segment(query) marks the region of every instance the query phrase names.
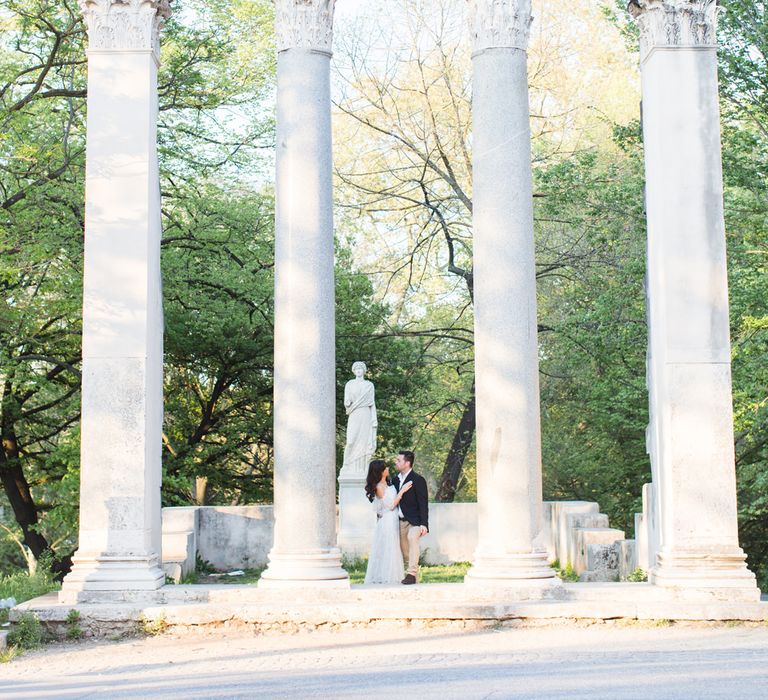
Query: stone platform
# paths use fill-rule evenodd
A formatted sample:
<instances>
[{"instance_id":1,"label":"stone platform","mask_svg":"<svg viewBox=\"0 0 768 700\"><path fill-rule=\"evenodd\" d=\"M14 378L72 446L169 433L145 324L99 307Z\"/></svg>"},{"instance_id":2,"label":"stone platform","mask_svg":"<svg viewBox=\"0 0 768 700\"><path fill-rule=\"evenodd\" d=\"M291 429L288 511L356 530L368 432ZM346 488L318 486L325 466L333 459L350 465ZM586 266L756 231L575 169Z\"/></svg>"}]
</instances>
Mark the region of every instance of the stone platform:
<instances>
[{"instance_id":1,"label":"stone platform","mask_svg":"<svg viewBox=\"0 0 768 700\"><path fill-rule=\"evenodd\" d=\"M73 608L80 613L79 625L88 636L106 636L141 631L157 632L169 628L186 628L248 626L257 631L357 627L382 624L389 626L448 624L482 627L518 620L548 621L590 619L721 621L725 620L768 621L768 601L740 601L724 599L719 592L696 590L674 591L643 583L589 583L567 584L542 596L540 591L532 598L531 591L510 589L476 590L457 583L416 585L405 589L401 586L353 586L346 591L293 589L288 591L265 590L252 585L167 585L152 593L121 593L109 602L61 604L55 592L18 605L11 613L12 620L25 611L32 611L53 631L66 631L65 619Z\"/></svg>"}]
</instances>

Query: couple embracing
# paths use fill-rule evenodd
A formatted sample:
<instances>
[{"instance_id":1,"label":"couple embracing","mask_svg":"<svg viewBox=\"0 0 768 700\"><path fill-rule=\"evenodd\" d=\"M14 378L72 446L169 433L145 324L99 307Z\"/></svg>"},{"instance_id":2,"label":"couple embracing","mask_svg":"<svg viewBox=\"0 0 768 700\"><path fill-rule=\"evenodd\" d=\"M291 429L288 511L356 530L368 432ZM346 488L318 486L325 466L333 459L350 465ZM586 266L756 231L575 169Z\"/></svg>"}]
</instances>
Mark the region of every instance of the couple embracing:
<instances>
[{"instance_id":1,"label":"couple embracing","mask_svg":"<svg viewBox=\"0 0 768 700\"><path fill-rule=\"evenodd\" d=\"M420 540L428 531L428 493L425 479L413 470L415 457L412 451L402 451L396 456L395 465L398 475L390 482L388 469L384 460L375 460L370 463L366 481L365 492L377 515L377 520L365 578L365 584L391 584L399 582L406 585L416 584L418 575L420 551ZM404 560L407 560L407 573L403 579Z\"/></svg>"}]
</instances>

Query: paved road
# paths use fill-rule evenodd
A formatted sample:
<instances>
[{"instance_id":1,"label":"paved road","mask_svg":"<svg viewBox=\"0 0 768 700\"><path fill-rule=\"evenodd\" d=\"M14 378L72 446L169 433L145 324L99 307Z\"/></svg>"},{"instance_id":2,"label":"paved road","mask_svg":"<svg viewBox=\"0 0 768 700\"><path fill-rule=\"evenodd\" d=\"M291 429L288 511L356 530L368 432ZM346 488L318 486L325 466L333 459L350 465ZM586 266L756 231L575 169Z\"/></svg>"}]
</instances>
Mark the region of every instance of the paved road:
<instances>
[{"instance_id":1,"label":"paved road","mask_svg":"<svg viewBox=\"0 0 768 700\"><path fill-rule=\"evenodd\" d=\"M25 655L0 668L0 698L338 698L444 700L454 698L639 699L768 699L768 626L687 626L655 627L598 625L588 626L527 627L478 632L443 629L422 630L382 629L253 636L237 632L200 636L163 636L118 642L86 642L57 645Z\"/></svg>"}]
</instances>

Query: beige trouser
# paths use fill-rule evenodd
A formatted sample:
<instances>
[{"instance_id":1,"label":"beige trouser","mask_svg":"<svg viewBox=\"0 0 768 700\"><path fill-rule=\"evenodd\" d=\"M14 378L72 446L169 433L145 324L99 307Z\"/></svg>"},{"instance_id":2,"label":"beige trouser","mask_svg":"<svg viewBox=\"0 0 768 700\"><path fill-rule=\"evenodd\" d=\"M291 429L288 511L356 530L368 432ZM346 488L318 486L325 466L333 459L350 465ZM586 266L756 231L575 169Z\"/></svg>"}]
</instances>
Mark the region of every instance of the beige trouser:
<instances>
[{"instance_id":1,"label":"beige trouser","mask_svg":"<svg viewBox=\"0 0 768 700\"><path fill-rule=\"evenodd\" d=\"M400 544L403 557L407 562L407 573L412 575L418 577L420 551L420 527L411 525L408 521L400 520Z\"/></svg>"}]
</instances>

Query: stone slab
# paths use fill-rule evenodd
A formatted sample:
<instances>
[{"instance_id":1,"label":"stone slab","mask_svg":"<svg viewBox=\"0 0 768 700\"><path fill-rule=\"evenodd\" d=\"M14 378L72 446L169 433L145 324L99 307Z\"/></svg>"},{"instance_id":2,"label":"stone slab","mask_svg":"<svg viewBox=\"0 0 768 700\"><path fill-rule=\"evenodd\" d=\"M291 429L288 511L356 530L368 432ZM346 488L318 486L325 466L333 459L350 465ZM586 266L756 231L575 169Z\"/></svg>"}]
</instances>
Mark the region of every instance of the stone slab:
<instances>
[{"instance_id":1,"label":"stone slab","mask_svg":"<svg viewBox=\"0 0 768 700\"><path fill-rule=\"evenodd\" d=\"M561 566L564 567L569 564L575 568L579 553L579 540L577 536L577 530L587 528L610 528L609 519L606 514L593 512L583 513L570 513L566 511L563 516L565 520L565 539L566 549L560 561Z\"/></svg>"},{"instance_id":2,"label":"stone slab","mask_svg":"<svg viewBox=\"0 0 768 700\"><path fill-rule=\"evenodd\" d=\"M619 580L624 581L638 568L637 557L637 544L636 540L627 539L617 541L616 545L618 549L618 566Z\"/></svg>"},{"instance_id":3,"label":"stone slab","mask_svg":"<svg viewBox=\"0 0 768 700\"><path fill-rule=\"evenodd\" d=\"M8 631L0 631L0 651L6 648L7 646L7 641Z\"/></svg>"},{"instance_id":4,"label":"stone slab","mask_svg":"<svg viewBox=\"0 0 768 700\"><path fill-rule=\"evenodd\" d=\"M617 529L609 528L596 527L594 528L580 528L572 532L576 541L575 556L573 567L576 573L580 574L589 569L588 552L589 545L598 544L604 544L611 545L618 540L626 539L623 531Z\"/></svg>"},{"instance_id":5,"label":"stone slab","mask_svg":"<svg viewBox=\"0 0 768 700\"><path fill-rule=\"evenodd\" d=\"M253 586L165 586L155 601L65 605L59 603L55 593L21 604L11 612L13 620L25 611L33 611L51 630L65 633L66 619L72 608L80 613L81 625L87 636L108 636L121 633L134 633L153 626L156 631L171 627L229 626L242 625L260 629L311 629L369 625L384 622L397 626L408 626L413 621L471 621L488 624L517 619L544 620L570 619L599 620L623 618L633 620L726 620L768 621L768 601L744 603L713 599L703 591L698 599L678 600L668 591L646 583L564 584L566 598L559 600L513 600L494 590L495 599L484 599L462 584L423 584L409 587L407 599L403 599L403 588L398 586L354 587L346 591L296 591L289 599L281 592L264 590ZM177 589L174 593L186 593L188 597L169 595L167 589Z\"/></svg>"}]
</instances>

